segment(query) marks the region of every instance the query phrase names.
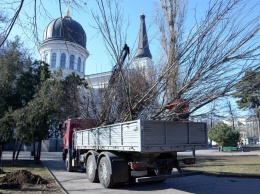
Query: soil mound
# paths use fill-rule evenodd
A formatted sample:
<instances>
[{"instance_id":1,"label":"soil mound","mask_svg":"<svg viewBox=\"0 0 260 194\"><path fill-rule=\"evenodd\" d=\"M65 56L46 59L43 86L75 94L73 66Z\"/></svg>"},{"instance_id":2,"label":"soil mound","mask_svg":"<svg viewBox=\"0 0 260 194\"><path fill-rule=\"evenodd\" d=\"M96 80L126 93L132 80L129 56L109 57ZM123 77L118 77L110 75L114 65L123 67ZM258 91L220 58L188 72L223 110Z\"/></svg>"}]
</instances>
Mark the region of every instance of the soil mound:
<instances>
[{"instance_id":1,"label":"soil mound","mask_svg":"<svg viewBox=\"0 0 260 194\"><path fill-rule=\"evenodd\" d=\"M42 178L41 176L37 175L34 174L26 170L19 170L15 172L7 173L4 177L0 178L0 188L3 189L18 189L22 188L24 184L48 184L48 181Z\"/></svg>"}]
</instances>

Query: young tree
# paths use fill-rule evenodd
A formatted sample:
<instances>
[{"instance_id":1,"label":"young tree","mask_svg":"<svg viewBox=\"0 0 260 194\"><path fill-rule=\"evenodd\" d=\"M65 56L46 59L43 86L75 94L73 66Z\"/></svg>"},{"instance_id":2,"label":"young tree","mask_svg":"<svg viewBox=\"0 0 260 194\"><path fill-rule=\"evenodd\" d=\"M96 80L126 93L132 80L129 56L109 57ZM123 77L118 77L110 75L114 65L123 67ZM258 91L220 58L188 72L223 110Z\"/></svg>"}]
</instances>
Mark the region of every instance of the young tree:
<instances>
[{"instance_id":1,"label":"young tree","mask_svg":"<svg viewBox=\"0 0 260 194\"><path fill-rule=\"evenodd\" d=\"M11 142L12 139L14 134L14 128L15 124L14 119L12 114L12 110L11 109L7 111L6 112L0 119L0 144L3 148L6 142Z\"/></svg>"},{"instance_id":2,"label":"young tree","mask_svg":"<svg viewBox=\"0 0 260 194\"><path fill-rule=\"evenodd\" d=\"M19 38L18 37L13 41L7 41L5 45L0 48L0 120L4 119L3 122L7 122L7 119L10 119L10 123L12 123L13 118L10 116L12 111L23 107L23 99L21 99L17 91L17 83L20 78L22 74L26 72L31 64L30 59L26 51L21 43ZM0 136L0 144L2 145L5 143L13 140L13 129L9 127L4 127L7 125L0 125L0 133L7 131L5 130L10 130L9 132L4 134L9 134L9 136L3 135ZM28 91L24 91L25 94Z\"/></svg>"},{"instance_id":3,"label":"young tree","mask_svg":"<svg viewBox=\"0 0 260 194\"><path fill-rule=\"evenodd\" d=\"M210 4L204 18L200 21L195 19L195 23L189 32L185 28L186 6L186 1L170 0L161 0L161 6L156 6L160 8L157 13L157 22L161 37L161 44L164 52L163 57L158 65L164 68L158 76L157 82L150 83L150 88L144 93L142 98L131 104L131 111L137 107L151 96L158 95L156 96L160 101L159 106L150 109L150 118L157 119L171 120L192 114L211 102L219 98L224 96L231 91L242 76L244 71L251 68L258 69L259 67L255 62L260 53L260 48L259 44L255 44L260 32L259 15L254 16L250 16L255 9L255 5L248 7L248 1L239 0L235 1L217 0ZM108 18L112 18L110 12L107 14L102 1L100 8L104 22L100 22L100 18L96 15L98 28L102 33L104 39L109 42L109 46L115 45L115 39L110 38L111 29L116 30L114 26L110 27ZM126 114L126 118L132 118L130 109ZM184 114L179 110L185 109ZM126 105L130 103L125 100Z\"/></svg>"},{"instance_id":4,"label":"young tree","mask_svg":"<svg viewBox=\"0 0 260 194\"><path fill-rule=\"evenodd\" d=\"M49 135L48 131L50 126L50 122L51 118L55 115L57 110L55 109L56 107L53 99L56 97L52 95L53 88L53 84L51 80L46 80L42 85L40 89L37 93L34 99L29 102L27 107L26 108L26 118L25 116L26 121L29 125L27 129L28 131L29 129L32 135L33 145L34 158L37 163L40 159L41 151L42 140L48 139ZM38 143L37 149L36 146L36 142Z\"/></svg>"},{"instance_id":5,"label":"young tree","mask_svg":"<svg viewBox=\"0 0 260 194\"><path fill-rule=\"evenodd\" d=\"M56 98L60 99L59 92L61 91L60 85L60 81L56 82L54 79L50 79L50 73L48 69L48 65L44 62L36 61L32 67L30 71L26 72L23 76L21 76L17 83L19 87L18 92L22 94L24 90L26 90L28 86L26 81L30 81L31 93L29 92L27 96L21 95L23 102L24 106L20 109L13 112L14 121L16 130L14 136L18 142L19 139L21 143L24 143L33 145L34 160L37 162L40 160L42 140L48 139L49 135L49 129L52 118L56 118L60 112L60 107ZM17 151L17 159L19 152L19 148Z\"/></svg>"},{"instance_id":6,"label":"young tree","mask_svg":"<svg viewBox=\"0 0 260 194\"><path fill-rule=\"evenodd\" d=\"M161 0L161 6L156 6L160 8L157 13L157 22L160 33L161 45L164 51L163 57L157 67L164 67L155 82L149 83L149 87L141 98L131 103L129 93L119 89L119 85L116 86L121 97L121 106L125 105L119 112L118 116L125 114L124 118L133 119L132 112L144 102L150 107L149 111L150 119L159 119L170 120L186 118L211 102L226 95L237 83L246 69L259 67L255 62L260 53L260 46L255 43L260 31L260 25L258 24L259 16L249 17L254 10L254 5L251 7L246 6L248 1L240 0L236 1L228 0L230 1L218 0L210 4L205 16L200 22L195 19L196 22L189 32L185 30L186 5L186 1L170 0ZM98 1L100 14L92 14L96 18L97 28L101 33L106 44L110 54L116 59L117 65L120 60L118 46L122 38L113 35L123 31L119 27L121 23L120 16L120 12L116 9L112 12L111 1ZM119 68L123 70L118 73L117 80L128 84L126 77L121 72L126 72L127 66ZM148 99L153 95L153 100L158 99L157 106L149 106ZM111 100L100 100L110 104ZM102 115L108 115L107 111ZM115 4L117 8L119 4Z\"/></svg>"},{"instance_id":7,"label":"young tree","mask_svg":"<svg viewBox=\"0 0 260 194\"><path fill-rule=\"evenodd\" d=\"M24 143L33 145L34 160L37 162L40 161L42 140L48 139L50 134L49 133L50 123L54 120L58 121L67 119L68 116L75 117L78 112L78 86L82 84L82 80L78 76L72 75L63 80L59 79L51 79L48 69L48 65L43 62L36 61L30 70L30 71L25 72L17 79L17 92L20 96L20 101L23 102L21 108L4 115L6 116L2 119L0 119L0 123L13 123L8 127L3 124L3 134L9 134L9 137L13 139L15 146L13 152L13 160L18 158L19 152L21 147ZM30 91L26 94L27 88Z\"/></svg>"},{"instance_id":8,"label":"young tree","mask_svg":"<svg viewBox=\"0 0 260 194\"><path fill-rule=\"evenodd\" d=\"M255 43L259 36L260 30L259 19L259 15L253 16L255 5L248 7L248 1L239 0L235 1L231 0L218 0L211 3L204 17L200 21L195 18L194 25L191 30L185 29L184 21L186 12L185 11L186 1L172 0L161 0L161 10L158 11L157 21L161 37L161 44L164 51L165 57L160 66L166 67L161 74L162 80L160 88L163 94L162 98L165 99L166 104L177 99L184 99L190 103L189 114L193 113L202 107L218 98L226 95L236 84L247 69L259 69L259 65L256 62L260 53L260 45ZM162 108L156 116L156 118L166 113L170 116L174 116L174 110L167 110Z\"/></svg>"},{"instance_id":9,"label":"young tree","mask_svg":"<svg viewBox=\"0 0 260 194\"><path fill-rule=\"evenodd\" d=\"M94 91L90 93L100 95L98 102L93 98L97 98L96 95L91 98L95 103L91 102L93 113L95 114L95 118L102 124L109 123L113 123L121 120L124 114L125 110L127 110L131 113L132 109L131 101L129 91L126 87L129 87L129 84L126 80L127 74L130 72L126 72L127 67L124 63L127 54L129 54L129 47L125 44L127 35L126 30L129 24L129 21L125 20L123 13L124 13L119 0L112 1L110 0L102 1L96 0L97 10L92 10L92 15L95 21L98 31L102 36L105 47L110 57L112 64L112 74L109 82L106 88L99 89L99 92ZM132 116L130 113L130 118Z\"/></svg>"},{"instance_id":10,"label":"young tree","mask_svg":"<svg viewBox=\"0 0 260 194\"><path fill-rule=\"evenodd\" d=\"M7 52L3 49L2 55L1 57L2 61L3 79L1 83L2 85L2 97L1 101L5 106L0 107L2 108L0 122L2 125L0 126L1 140L1 144L4 144L6 142L13 142L13 160L18 157L20 149L24 142L28 143L32 140L30 130L35 127L40 123L35 120L32 120L37 123L37 125L33 123L25 122L29 120L30 114L35 114L38 116L40 116L42 112L41 108L45 108L43 105L39 108L38 106L38 113L33 112L33 108L35 103L31 103L35 98L42 87L43 83L50 78L50 73L48 70L48 65L44 63L37 61L29 68L27 68L28 64L27 65L28 60L23 58L23 53L20 52L18 48L15 47L17 45L10 44L14 47L8 47L8 49L12 49ZM41 104L38 101L36 104ZM45 96L41 98L47 98Z\"/></svg>"},{"instance_id":11,"label":"young tree","mask_svg":"<svg viewBox=\"0 0 260 194\"><path fill-rule=\"evenodd\" d=\"M239 131L232 130L232 128L227 125L223 123L219 123L217 124L211 128L208 134L210 140L212 140L218 143L219 145L224 146L232 146L236 147L238 143L240 138L240 134Z\"/></svg>"}]
</instances>

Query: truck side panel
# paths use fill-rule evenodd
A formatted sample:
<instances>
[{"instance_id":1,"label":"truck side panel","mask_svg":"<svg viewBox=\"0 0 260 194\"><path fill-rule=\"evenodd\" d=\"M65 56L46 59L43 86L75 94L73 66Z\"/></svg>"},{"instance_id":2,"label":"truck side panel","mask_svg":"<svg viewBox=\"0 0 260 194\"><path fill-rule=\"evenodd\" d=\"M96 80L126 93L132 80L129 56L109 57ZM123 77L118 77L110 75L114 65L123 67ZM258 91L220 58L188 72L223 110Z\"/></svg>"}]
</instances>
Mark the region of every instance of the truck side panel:
<instances>
[{"instance_id":1,"label":"truck side panel","mask_svg":"<svg viewBox=\"0 0 260 194\"><path fill-rule=\"evenodd\" d=\"M189 143L192 144L207 144L208 140L207 132L206 128L206 126L207 128L206 123L196 123L194 122L189 124L189 128L193 130L190 130L189 133Z\"/></svg>"},{"instance_id":2,"label":"truck side panel","mask_svg":"<svg viewBox=\"0 0 260 194\"><path fill-rule=\"evenodd\" d=\"M128 122L118 124L95 128L88 130L77 131L75 138L75 149L85 149L108 150L138 152L146 153L153 152L164 152L181 151L195 149L205 149L207 146L207 134L206 123L185 122L163 121L143 121L138 120L134 121Z\"/></svg>"},{"instance_id":3,"label":"truck side panel","mask_svg":"<svg viewBox=\"0 0 260 194\"><path fill-rule=\"evenodd\" d=\"M189 144L189 124L187 123L181 123L183 122L176 123L178 122L170 123L168 122L165 127L166 134L165 134L167 138L167 142L166 145L186 144Z\"/></svg>"},{"instance_id":4,"label":"truck side panel","mask_svg":"<svg viewBox=\"0 0 260 194\"><path fill-rule=\"evenodd\" d=\"M205 149L207 146L207 134L206 123L188 122L176 122L172 121L172 122L168 121L162 122L164 121L144 121L143 125L143 136L142 147L141 152L151 152L174 151L180 151L196 149Z\"/></svg>"},{"instance_id":5,"label":"truck side panel","mask_svg":"<svg viewBox=\"0 0 260 194\"><path fill-rule=\"evenodd\" d=\"M140 151L140 121L138 120L136 121L128 122L124 123L107 126L92 129L88 130L84 130L76 132L75 143L75 148L78 149L90 149L109 150Z\"/></svg>"},{"instance_id":6,"label":"truck side panel","mask_svg":"<svg viewBox=\"0 0 260 194\"><path fill-rule=\"evenodd\" d=\"M166 145L187 144L196 144L207 143L207 134L206 125L205 123L179 122L163 122L145 121L143 125L144 127L143 126L144 145Z\"/></svg>"}]
</instances>

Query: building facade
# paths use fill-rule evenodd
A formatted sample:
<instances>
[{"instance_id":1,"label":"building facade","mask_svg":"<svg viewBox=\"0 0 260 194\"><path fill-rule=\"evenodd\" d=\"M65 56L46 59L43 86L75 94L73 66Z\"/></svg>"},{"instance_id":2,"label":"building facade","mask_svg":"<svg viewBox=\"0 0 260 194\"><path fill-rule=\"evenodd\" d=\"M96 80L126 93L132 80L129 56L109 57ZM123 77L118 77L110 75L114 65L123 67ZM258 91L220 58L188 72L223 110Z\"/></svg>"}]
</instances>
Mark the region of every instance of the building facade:
<instances>
[{"instance_id":1,"label":"building facade","mask_svg":"<svg viewBox=\"0 0 260 194\"><path fill-rule=\"evenodd\" d=\"M50 66L50 71L53 72L62 69L63 76L65 77L73 72L77 74L81 77L85 77L85 67L86 61L89 55L89 53L86 47L87 38L84 30L80 24L76 21L70 17L68 10L66 14L63 18L58 18L50 22L45 29L43 36L43 41L38 48L39 53L42 61L47 62Z\"/></svg>"}]
</instances>

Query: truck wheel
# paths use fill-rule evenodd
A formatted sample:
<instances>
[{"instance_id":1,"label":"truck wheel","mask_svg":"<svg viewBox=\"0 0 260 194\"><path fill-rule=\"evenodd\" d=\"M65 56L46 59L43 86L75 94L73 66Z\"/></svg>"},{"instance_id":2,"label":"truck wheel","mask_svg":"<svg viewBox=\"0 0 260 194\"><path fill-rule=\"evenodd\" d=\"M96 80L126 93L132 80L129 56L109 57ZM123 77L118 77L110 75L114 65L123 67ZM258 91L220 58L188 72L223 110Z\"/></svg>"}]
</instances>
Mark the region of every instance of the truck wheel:
<instances>
[{"instance_id":1,"label":"truck wheel","mask_svg":"<svg viewBox=\"0 0 260 194\"><path fill-rule=\"evenodd\" d=\"M72 172L73 170L72 166L71 161L69 158L68 153L65 161L66 170L69 172Z\"/></svg>"},{"instance_id":2,"label":"truck wheel","mask_svg":"<svg viewBox=\"0 0 260 194\"><path fill-rule=\"evenodd\" d=\"M102 157L99 163L98 168L98 172L100 183L106 188L111 188L115 185L112 174L110 174L110 171L113 169L110 169L110 165L108 159L106 157Z\"/></svg>"},{"instance_id":3,"label":"truck wheel","mask_svg":"<svg viewBox=\"0 0 260 194\"><path fill-rule=\"evenodd\" d=\"M95 170L96 165L96 161L94 156L92 155L91 155L87 158L86 169L87 177L88 179L91 183L98 182L98 174L96 168Z\"/></svg>"},{"instance_id":4,"label":"truck wheel","mask_svg":"<svg viewBox=\"0 0 260 194\"><path fill-rule=\"evenodd\" d=\"M63 150L62 157L62 158L65 163L66 157L66 156Z\"/></svg>"}]
</instances>

